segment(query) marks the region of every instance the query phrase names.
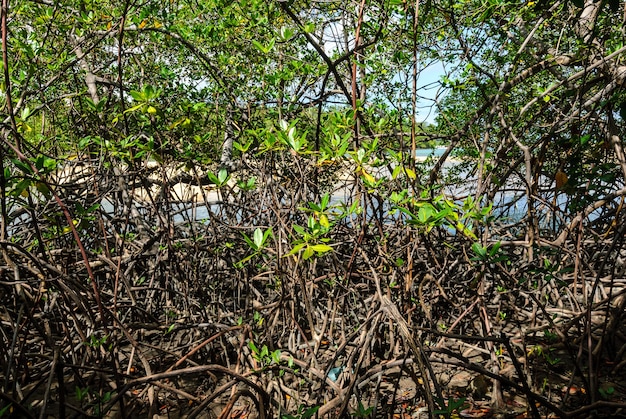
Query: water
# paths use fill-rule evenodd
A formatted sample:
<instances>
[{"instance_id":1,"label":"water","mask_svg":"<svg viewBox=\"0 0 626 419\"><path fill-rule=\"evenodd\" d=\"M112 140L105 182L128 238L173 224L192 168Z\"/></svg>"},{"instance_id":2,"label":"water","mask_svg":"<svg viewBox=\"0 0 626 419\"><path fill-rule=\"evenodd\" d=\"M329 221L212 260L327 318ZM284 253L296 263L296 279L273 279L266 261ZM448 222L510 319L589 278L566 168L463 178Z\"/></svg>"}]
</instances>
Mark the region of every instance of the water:
<instances>
[{"instance_id":1,"label":"water","mask_svg":"<svg viewBox=\"0 0 626 419\"><path fill-rule=\"evenodd\" d=\"M212 214L219 214L223 204L218 200L219 196L214 192L207 194L208 202L176 202L171 204L173 212L173 221L177 224L191 221L198 222L207 222ZM515 222L521 220L527 213L527 201L524 191L520 190L514 192L510 190L498 194L495 199L494 215L505 217L508 222ZM556 213L549 201L547 205L538 204L537 214L541 219L540 223L542 228L552 227L560 228L570 217L567 213L567 196L559 193L556 203ZM356 197L354 188L352 188L349 179L346 184L340 185L331 196L331 205L350 205ZM430 157L436 158L442 156L446 149L445 147L437 147L416 150L416 156L419 160L423 161ZM465 185L457 186L447 192L452 196L460 196L471 195L474 183L469 175L464 179ZM101 202L102 210L109 214L113 214L113 204L105 197ZM28 222L30 216L26 212L12 221L14 226ZM385 167L372 173L377 177L385 176L389 178L390 174ZM384 201L382 210L386 216L392 207L388 199ZM589 221L597 218L603 209L599 209L589 216ZM446 167L453 167L457 161L448 161ZM142 204L136 200L136 205L141 210ZM508 204L514 202L515 202L509 209ZM545 178L543 182L550 183ZM187 196L183 193L178 196Z\"/></svg>"},{"instance_id":2,"label":"water","mask_svg":"<svg viewBox=\"0 0 626 419\"><path fill-rule=\"evenodd\" d=\"M446 150L446 147L437 147L435 148L417 149L415 155L416 157L420 158L426 158L431 156L438 157L442 156Z\"/></svg>"}]
</instances>

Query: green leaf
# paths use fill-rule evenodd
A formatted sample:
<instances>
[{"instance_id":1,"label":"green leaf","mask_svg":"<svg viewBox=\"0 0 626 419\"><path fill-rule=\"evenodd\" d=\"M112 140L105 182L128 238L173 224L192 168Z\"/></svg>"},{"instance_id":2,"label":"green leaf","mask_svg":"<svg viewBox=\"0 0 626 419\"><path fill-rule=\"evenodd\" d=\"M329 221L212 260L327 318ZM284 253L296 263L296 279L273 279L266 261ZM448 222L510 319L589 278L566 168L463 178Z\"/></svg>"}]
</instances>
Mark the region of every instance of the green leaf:
<instances>
[{"instance_id":1,"label":"green leaf","mask_svg":"<svg viewBox=\"0 0 626 419\"><path fill-rule=\"evenodd\" d=\"M399 210L410 217L410 219L409 221L417 219L417 216L409 210L407 208L401 207L397 207Z\"/></svg>"},{"instance_id":2,"label":"green leaf","mask_svg":"<svg viewBox=\"0 0 626 419\"><path fill-rule=\"evenodd\" d=\"M313 202L309 202L309 205L310 209L316 212L320 212L323 211L322 206L317 204ZM302 209L305 210L306 210L306 208Z\"/></svg>"},{"instance_id":3,"label":"green leaf","mask_svg":"<svg viewBox=\"0 0 626 419\"><path fill-rule=\"evenodd\" d=\"M16 185L10 192L11 197L12 196L28 196L28 188L32 185L33 181L30 179L21 179Z\"/></svg>"},{"instance_id":4,"label":"green leaf","mask_svg":"<svg viewBox=\"0 0 626 419\"><path fill-rule=\"evenodd\" d=\"M218 180L220 184L222 184L227 180L228 174L228 173L226 169L220 169L220 170L218 173Z\"/></svg>"},{"instance_id":5,"label":"green leaf","mask_svg":"<svg viewBox=\"0 0 626 419\"><path fill-rule=\"evenodd\" d=\"M418 213L418 221L424 224L426 224L431 217L432 217L435 212L434 208L430 205L426 206L426 205L419 208Z\"/></svg>"},{"instance_id":6,"label":"green leaf","mask_svg":"<svg viewBox=\"0 0 626 419\"><path fill-rule=\"evenodd\" d=\"M148 100L156 98L158 96L158 92L156 91L152 85L147 85L144 87L144 91L143 93L145 98Z\"/></svg>"},{"instance_id":7,"label":"green leaf","mask_svg":"<svg viewBox=\"0 0 626 419\"><path fill-rule=\"evenodd\" d=\"M456 227L456 229L464 234L464 235L473 240L477 240L476 236L471 229L469 229L466 225L461 222L457 222Z\"/></svg>"},{"instance_id":8,"label":"green leaf","mask_svg":"<svg viewBox=\"0 0 626 419\"><path fill-rule=\"evenodd\" d=\"M31 166L17 159L12 159L12 163L20 170L26 175L32 175L33 173Z\"/></svg>"},{"instance_id":9,"label":"green leaf","mask_svg":"<svg viewBox=\"0 0 626 419\"><path fill-rule=\"evenodd\" d=\"M357 152L356 157L357 155L357 162L362 163L365 157L366 150L362 148L360 148Z\"/></svg>"},{"instance_id":10,"label":"green leaf","mask_svg":"<svg viewBox=\"0 0 626 419\"><path fill-rule=\"evenodd\" d=\"M306 232L303 227L294 224L292 227L299 235L303 236L307 233Z\"/></svg>"},{"instance_id":11,"label":"green leaf","mask_svg":"<svg viewBox=\"0 0 626 419\"><path fill-rule=\"evenodd\" d=\"M220 169L220 170L217 175L217 176L211 172L207 172L207 176L211 182L217 186L217 187L221 187L227 182L230 177L226 169Z\"/></svg>"},{"instance_id":12,"label":"green leaf","mask_svg":"<svg viewBox=\"0 0 626 419\"><path fill-rule=\"evenodd\" d=\"M260 51L265 54L268 54L273 48L275 44L275 39L271 39L268 45L266 46L255 40L252 40L253 45Z\"/></svg>"},{"instance_id":13,"label":"green leaf","mask_svg":"<svg viewBox=\"0 0 626 419\"><path fill-rule=\"evenodd\" d=\"M142 92L137 91L135 90L131 90L129 93L134 100L137 101L144 101L145 99L145 97Z\"/></svg>"},{"instance_id":14,"label":"green leaf","mask_svg":"<svg viewBox=\"0 0 626 419\"><path fill-rule=\"evenodd\" d=\"M302 419L309 419L313 417L316 414L320 407L319 406L315 406L306 410L301 416Z\"/></svg>"},{"instance_id":15,"label":"green leaf","mask_svg":"<svg viewBox=\"0 0 626 419\"><path fill-rule=\"evenodd\" d=\"M306 245L306 243L302 243L295 245L293 248L289 253L289 255L294 255L300 252Z\"/></svg>"},{"instance_id":16,"label":"green leaf","mask_svg":"<svg viewBox=\"0 0 626 419\"><path fill-rule=\"evenodd\" d=\"M294 35L294 31L290 28L285 26L283 26L280 31L280 35L283 41L284 40L285 41L289 39Z\"/></svg>"},{"instance_id":17,"label":"green leaf","mask_svg":"<svg viewBox=\"0 0 626 419\"><path fill-rule=\"evenodd\" d=\"M392 179L394 179L395 180L402 171L402 166L399 165L395 167L392 173Z\"/></svg>"},{"instance_id":18,"label":"green leaf","mask_svg":"<svg viewBox=\"0 0 626 419\"><path fill-rule=\"evenodd\" d=\"M314 255L314 251L311 246L307 246L304 250L303 255L302 253L303 260L307 260L313 256Z\"/></svg>"},{"instance_id":19,"label":"green leaf","mask_svg":"<svg viewBox=\"0 0 626 419\"><path fill-rule=\"evenodd\" d=\"M39 171L46 171L46 172L54 170L56 167L56 160L43 155L38 155L35 161L35 166L38 170Z\"/></svg>"},{"instance_id":20,"label":"green leaf","mask_svg":"<svg viewBox=\"0 0 626 419\"><path fill-rule=\"evenodd\" d=\"M125 110L124 113L131 113L143 108L146 105L143 103L139 103L141 104L137 105Z\"/></svg>"},{"instance_id":21,"label":"green leaf","mask_svg":"<svg viewBox=\"0 0 626 419\"><path fill-rule=\"evenodd\" d=\"M588 134L584 134L586 135L581 136L579 140L581 145L584 145L588 143L591 138L592 137Z\"/></svg>"},{"instance_id":22,"label":"green leaf","mask_svg":"<svg viewBox=\"0 0 626 419\"><path fill-rule=\"evenodd\" d=\"M254 251L258 250L258 247L253 240L250 239L246 234L242 232L244 239L250 248L254 250Z\"/></svg>"},{"instance_id":23,"label":"green leaf","mask_svg":"<svg viewBox=\"0 0 626 419\"><path fill-rule=\"evenodd\" d=\"M309 247L316 252L321 253L325 253L329 251L331 251L334 249L330 246L325 244L316 244Z\"/></svg>"},{"instance_id":24,"label":"green leaf","mask_svg":"<svg viewBox=\"0 0 626 419\"><path fill-rule=\"evenodd\" d=\"M273 38L272 38L269 43L267 47L267 52L270 52L274 47L275 43L275 39Z\"/></svg>"},{"instance_id":25,"label":"green leaf","mask_svg":"<svg viewBox=\"0 0 626 419\"><path fill-rule=\"evenodd\" d=\"M260 51L263 52L265 52L265 47L259 42L255 40L252 40L253 45Z\"/></svg>"},{"instance_id":26,"label":"green leaf","mask_svg":"<svg viewBox=\"0 0 626 419\"><path fill-rule=\"evenodd\" d=\"M487 249L484 247L479 244L481 243L476 242L472 244L472 247L471 247L475 254L476 254L482 259L484 259L486 257L487 253Z\"/></svg>"},{"instance_id":27,"label":"green leaf","mask_svg":"<svg viewBox=\"0 0 626 419\"><path fill-rule=\"evenodd\" d=\"M11 412L13 408L12 403L9 403L8 405L1 409L0 410L0 417L4 417L5 413L10 413L10 410Z\"/></svg>"},{"instance_id":28,"label":"green leaf","mask_svg":"<svg viewBox=\"0 0 626 419\"><path fill-rule=\"evenodd\" d=\"M212 183L217 185L219 182L217 176L210 172L209 173L208 171L207 176Z\"/></svg>"},{"instance_id":29,"label":"green leaf","mask_svg":"<svg viewBox=\"0 0 626 419\"><path fill-rule=\"evenodd\" d=\"M273 361L277 364L279 364L280 363L281 351L278 349L271 353L271 357Z\"/></svg>"},{"instance_id":30,"label":"green leaf","mask_svg":"<svg viewBox=\"0 0 626 419\"><path fill-rule=\"evenodd\" d=\"M169 126L169 129L173 129L180 125L183 127L186 127L190 125L191 124L191 120L188 117L184 116L180 118L179 118Z\"/></svg>"},{"instance_id":31,"label":"green leaf","mask_svg":"<svg viewBox=\"0 0 626 419\"><path fill-rule=\"evenodd\" d=\"M490 257L494 257L497 252L498 252L501 245L501 242L499 241L493 245L490 250L489 255Z\"/></svg>"},{"instance_id":32,"label":"green leaf","mask_svg":"<svg viewBox=\"0 0 626 419\"><path fill-rule=\"evenodd\" d=\"M257 249L261 248L264 243L264 236L262 231L260 228L256 228L258 229L255 229L253 237L254 237L254 244L256 245Z\"/></svg>"},{"instance_id":33,"label":"green leaf","mask_svg":"<svg viewBox=\"0 0 626 419\"><path fill-rule=\"evenodd\" d=\"M327 208L328 204L330 200L330 195L327 193L326 192L322 198L321 203L322 210L323 209Z\"/></svg>"}]
</instances>

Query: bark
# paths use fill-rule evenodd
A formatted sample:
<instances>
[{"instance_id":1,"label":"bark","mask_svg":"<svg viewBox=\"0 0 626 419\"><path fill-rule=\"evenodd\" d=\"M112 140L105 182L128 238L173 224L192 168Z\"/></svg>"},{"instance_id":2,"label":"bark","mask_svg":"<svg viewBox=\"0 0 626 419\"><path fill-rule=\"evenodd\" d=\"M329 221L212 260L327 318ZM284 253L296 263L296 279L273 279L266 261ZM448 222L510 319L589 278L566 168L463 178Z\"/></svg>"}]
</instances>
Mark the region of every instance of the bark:
<instances>
[{"instance_id":1,"label":"bark","mask_svg":"<svg viewBox=\"0 0 626 419\"><path fill-rule=\"evenodd\" d=\"M75 41L75 50L78 61L80 67L85 73L85 83L87 86L90 97L94 104L98 104L100 100L97 89L96 82L97 78L95 74L91 71L91 68L85 57L86 54L83 51L79 43L80 42Z\"/></svg>"},{"instance_id":2,"label":"bark","mask_svg":"<svg viewBox=\"0 0 626 419\"><path fill-rule=\"evenodd\" d=\"M224 141L222 146L222 150L220 162L220 168L226 169L228 171L232 171L234 168L234 163L232 159L233 149L234 133L233 110L230 104L227 109L225 126L224 137Z\"/></svg>"},{"instance_id":3,"label":"bark","mask_svg":"<svg viewBox=\"0 0 626 419\"><path fill-rule=\"evenodd\" d=\"M584 40L585 43L590 43L593 38L593 34L597 17L603 2L595 0L586 0L582 12L574 29L577 35Z\"/></svg>"}]
</instances>

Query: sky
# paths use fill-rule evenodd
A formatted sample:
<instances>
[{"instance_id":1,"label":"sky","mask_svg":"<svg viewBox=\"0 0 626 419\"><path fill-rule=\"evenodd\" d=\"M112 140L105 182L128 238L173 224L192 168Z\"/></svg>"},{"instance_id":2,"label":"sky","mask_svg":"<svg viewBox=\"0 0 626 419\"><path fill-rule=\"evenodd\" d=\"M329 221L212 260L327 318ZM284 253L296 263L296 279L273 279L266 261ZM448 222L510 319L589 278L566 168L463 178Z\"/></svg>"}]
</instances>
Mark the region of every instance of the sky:
<instances>
[{"instance_id":1,"label":"sky","mask_svg":"<svg viewBox=\"0 0 626 419\"><path fill-rule=\"evenodd\" d=\"M420 122L424 121L429 123L433 123L437 115L433 106L433 102L438 94L442 95L440 81L445 72L444 68L442 63L435 63L421 70L418 81L418 94L422 99L419 105L419 113L417 117Z\"/></svg>"}]
</instances>

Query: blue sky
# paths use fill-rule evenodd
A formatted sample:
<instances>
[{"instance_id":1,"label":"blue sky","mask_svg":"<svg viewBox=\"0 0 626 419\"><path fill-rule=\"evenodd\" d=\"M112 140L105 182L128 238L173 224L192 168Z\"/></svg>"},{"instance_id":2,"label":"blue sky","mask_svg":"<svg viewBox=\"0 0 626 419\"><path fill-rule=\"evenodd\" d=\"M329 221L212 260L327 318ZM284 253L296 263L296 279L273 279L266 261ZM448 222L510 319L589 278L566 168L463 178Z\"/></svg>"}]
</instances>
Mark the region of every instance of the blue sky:
<instances>
[{"instance_id":1,"label":"blue sky","mask_svg":"<svg viewBox=\"0 0 626 419\"><path fill-rule=\"evenodd\" d=\"M433 124L436 114L433 104L437 94L442 95L440 80L445 73L445 71L442 63L435 63L421 70L418 81L418 95L423 98L418 105L419 109L419 113L417 117L418 121L425 121Z\"/></svg>"}]
</instances>

